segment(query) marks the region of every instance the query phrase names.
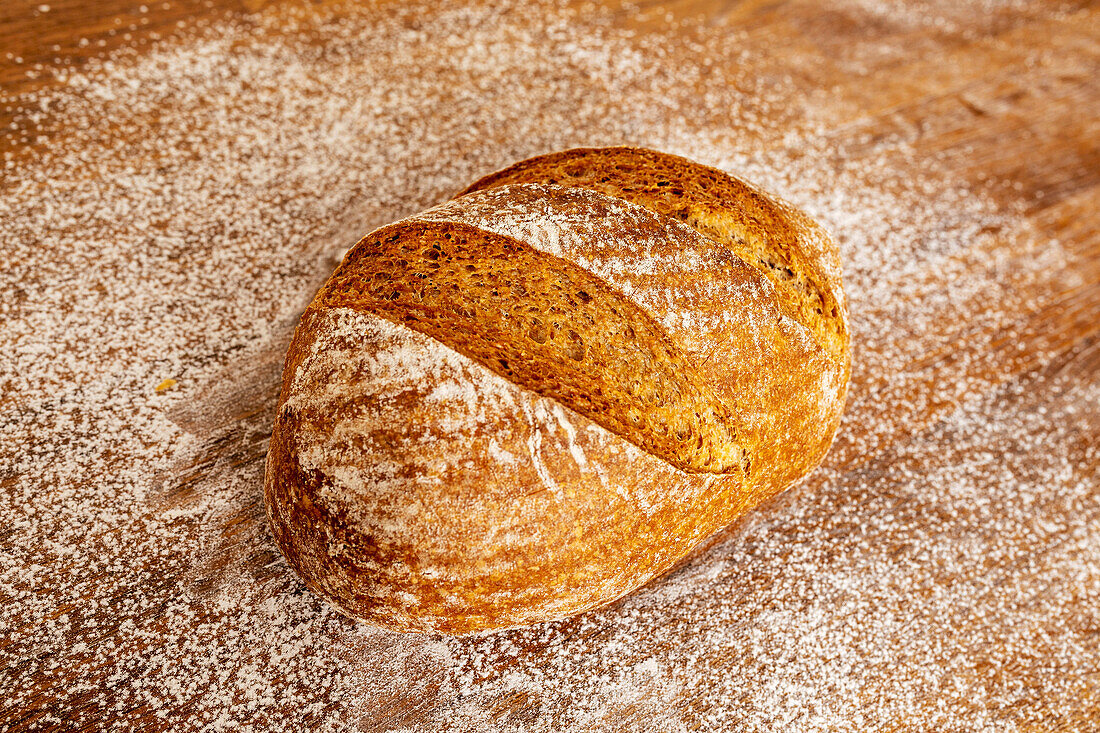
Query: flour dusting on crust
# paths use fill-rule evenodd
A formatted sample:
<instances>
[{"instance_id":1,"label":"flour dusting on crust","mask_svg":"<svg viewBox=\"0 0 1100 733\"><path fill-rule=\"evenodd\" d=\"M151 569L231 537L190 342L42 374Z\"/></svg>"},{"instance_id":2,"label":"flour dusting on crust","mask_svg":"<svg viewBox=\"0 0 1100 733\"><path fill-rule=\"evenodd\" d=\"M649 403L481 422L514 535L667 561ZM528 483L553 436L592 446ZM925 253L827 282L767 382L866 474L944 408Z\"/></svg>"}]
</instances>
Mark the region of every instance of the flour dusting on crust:
<instances>
[{"instance_id":1,"label":"flour dusting on crust","mask_svg":"<svg viewBox=\"0 0 1100 733\"><path fill-rule=\"evenodd\" d=\"M660 522L654 511L700 505L713 483L706 477L689 475L640 450L560 404L518 386L428 336L369 314L333 307L304 317L311 337L281 410L293 461L320 484L308 504L340 519L341 528L326 528L323 548L290 533L304 575L351 613L345 592L370 596L373 612L414 629L432 619L465 612L473 586L516 625L533 616L574 612L623 593L647 579L673 554L676 541L685 550L702 538L693 533L669 539L670 553L653 558L630 549ZM574 559L587 556L593 543L620 560L603 568ZM557 579L544 587L529 580L540 575ZM341 558L347 553L354 569L342 571ZM362 554L360 538L370 538L368 554ZM502 466L493 462L501 453L510 457ZM621 456L628 456L630 469L621 469Z\"/></svg>"},{"instance_id":2,"label":"flour dusting on crust","mask_svg":"<svg viewBox=\"0 0 1100 733\"><path fill-rule=\"evenodd\" d=\"M700 365L712 385L750 430L765 436L773 451L783 444L812 444L834 429L833 419L846 395L846 368L821 351L808 329L779 311L772 282L725 248L686 225L635 204L586 189L539 184L513 184L472 192L411 217L410 221L457 222L513 238L588 270L618 289L661 324L689 361ZM783 391L794 412L805 403L788 399L792 394L807 395L806 409L816 412L800 425L776 417L769 396ZM767 462L773 454L765 452L760 460Z\"/></svg>"},{"instance_id":3,"label":"flour dusting on crust","mask_svg":"<svg viewBox=\"0 0 1100 733\"><path fill-rule=\"evenodd\" d=\"M539 184L512 184L474 192L415 215L412 220L462 222L524 242L538 250L577 264L617 288L652 316L684 347L696 353L732 320L750 317L771 320L783 319L774 303L774 288L768 280L687 225L669 217L661 217L641 206L586 189ZM744 303L737 309L711 306L712 303ZM792 322L792 331L802 327Z\"/></svg>"}]
</instances>

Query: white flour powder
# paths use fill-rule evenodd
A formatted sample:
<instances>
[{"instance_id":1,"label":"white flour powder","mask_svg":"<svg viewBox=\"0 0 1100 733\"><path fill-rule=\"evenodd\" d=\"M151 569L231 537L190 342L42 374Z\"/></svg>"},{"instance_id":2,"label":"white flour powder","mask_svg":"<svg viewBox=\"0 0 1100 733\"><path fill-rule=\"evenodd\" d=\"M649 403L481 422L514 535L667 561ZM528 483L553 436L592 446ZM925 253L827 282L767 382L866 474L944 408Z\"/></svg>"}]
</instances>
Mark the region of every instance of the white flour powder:
<instances>
[{"instance_id":1,"label":"white flour powder","mask_svg":"<svg viewBox=\"0 0 1100 733\"><path fill-rule=\"evenodd\" d=\"M1001 344L1044 293L1071 290L1077 281L1070 255L915 151L904 128L849 149L827 132L845 113L819 96L809 106L791 74L758 39L699 30L640 35L616 29L604 11L530 10L434 3L432 9L304 11L292 24L274 12L198 34L140 59L53 70L63 84L0 104L15 109L13 136L34 146L5 160L0 188L0 680L0 723L14 728L122 728L158 724L174 730L719 730L1046 730L1099 708L1100 496L1096 490L1098 379L1077 376L1009 381L1015 356ZM529 155L575 146L624 143L654 147L730 170L800 205L836 235L844 260L857 361L846 423L825 465L804 485L756 513L692 563L607 610L552 625L470 639L392 636L347 622L305 592L275 552L260 507L264 447L289 327L341 253L368 229L437 203L484 173Z\"/></svg>"}]
</instances>

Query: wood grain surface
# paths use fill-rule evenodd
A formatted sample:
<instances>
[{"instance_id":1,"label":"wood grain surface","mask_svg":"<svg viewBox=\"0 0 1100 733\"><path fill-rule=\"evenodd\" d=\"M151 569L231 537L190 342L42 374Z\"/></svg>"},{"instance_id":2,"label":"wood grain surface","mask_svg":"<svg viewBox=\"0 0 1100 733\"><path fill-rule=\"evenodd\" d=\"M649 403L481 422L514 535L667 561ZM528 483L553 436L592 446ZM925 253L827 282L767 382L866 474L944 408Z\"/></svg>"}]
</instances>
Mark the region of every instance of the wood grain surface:
<instances>
[{"instance_id":1,"label":"wood grain surface","mask_svg":"<svg viewBox=\"0 0 1100 733\"><path fill-rule=\"evenodd\" d=\"M61 536L14 517L35 501L49 509L72 491L106 485L115 464L98 459L66 486L38 486L25 470L0 469L11 530L0 533L6 627L0 633L0 726L6 730L1055 730L1100 731L1100 121L1100 8L1093 3L803 2L645 0L628 4L509 8L483 16L513 30L539 26L538 12L575 28L589 22L638 51L666 96L614 128L640 145L674 139L649 131L684 119L707 147L783 185L792 199L827 202L851 284L855 363L846 421L821 471L715 539L676 571L608 609L537 629L475 639L391 638L336 616L305 592L280 558L265 525L262 502L263 465L285 347L300 308L335 264L332 255L374 225L442 199L480 174L566 138L508 136L521 119L454 126L445 144L415 118L395 118L396 127L423 137L424 155L400 171L435 175L426 187L389 203L331 205L280 265L296 285L250 347L218 353L205 342L179 348L172 364L201 363L204 377L177 386L151 408L186 435L192 447L158 469L117 529L122 544L139 542L140 528L184 516L194 541L173 559L104 569L100 587L126 577L118 598L90 589L74 600L38 582L27 548ZM39 101L65 89L73 74L196 46L231 27L241 54L295 33L320 56L343 53L325 25L333 19L387 17L427 44L447 9L325 2L8 0L0 6L0 158L29 181L60 164L48 155L75 138L138 144L168 123L159 117L108 118L91 131ZM13 324L35 313L45 287L66 287L47 273L4 297L2 408L28 425L59 410L18 380L35 359L61 359L63 345L23 352ZM213 673L184 692L166 687L159 707L136 693L178 659L204 659ZM239 684L247 646L272 644L257 628L265 622L300 635ZM178 646L187 634L165 620L182 603L197 634L214 628L225 654ZM563 88L597 88L592 70L547 59L545 75ZM750 98L764 88L778 101L735 114L722 104L692 103L718 93ZM458 72L439 107L494 92ZM219 231L189 239L195 258L216 259ZM30 439L0 447L6 466L18 464L36 444ZM181 100L188 114L219 109L224 99ZM83 613L94 619L53 636L51 623ZM13 268L22 250L0 238L0 254ZM88 661L98 645L127 662ZM0 183L0 197L23 202L9 182ZM277 604L293 620L262 621Z\"/></svg>"}]
</instances>

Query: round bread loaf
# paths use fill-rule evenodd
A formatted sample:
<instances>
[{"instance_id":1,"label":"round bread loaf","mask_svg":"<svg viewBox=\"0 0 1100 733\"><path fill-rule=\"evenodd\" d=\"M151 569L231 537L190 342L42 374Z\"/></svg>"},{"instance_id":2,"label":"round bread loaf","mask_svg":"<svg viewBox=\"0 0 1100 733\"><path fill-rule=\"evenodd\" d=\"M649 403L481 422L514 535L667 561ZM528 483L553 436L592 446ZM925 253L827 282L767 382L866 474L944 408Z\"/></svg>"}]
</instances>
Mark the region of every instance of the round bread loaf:
<instances>
[{"instance_id":1,"label":"round bread loaf","mask_svg":"<svg viewBox=\"0 0 1100 733\"><path fill-rule=\"evenodd\" d=\"M847 314L836 248L822 229L800 212L730 175L675 156L634 148L577 149L534 158L480 180L455 199L366 235L347 255L304 312L288 352L268 460L265 497L275 540L308 587L354 618L399 631L471 632L562 618L611 602L674 566L715 532L803 477L823 458L839 424L850 372Z\"/></svg>"}]
</instances>

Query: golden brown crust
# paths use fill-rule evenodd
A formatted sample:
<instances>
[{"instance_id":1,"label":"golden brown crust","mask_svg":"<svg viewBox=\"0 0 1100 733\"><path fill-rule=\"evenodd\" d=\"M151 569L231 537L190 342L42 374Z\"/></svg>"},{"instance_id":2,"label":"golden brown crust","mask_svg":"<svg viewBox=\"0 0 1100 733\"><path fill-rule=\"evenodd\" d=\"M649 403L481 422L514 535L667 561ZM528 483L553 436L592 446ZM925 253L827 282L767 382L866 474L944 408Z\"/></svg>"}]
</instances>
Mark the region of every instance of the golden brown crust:
<instances>
[{"instance_id":1,"label":"golden brown crust","mask_svg":"<svg viewBox=\"0 0 1100 733\"><path fill-rule=\"evenodd\" d=\"M517 240L461 222L411 219L378 229L362 240L318 293L317 303L324 308L349 307L382 316L434 338L509 380L557 400L644 449L689 472L727 473L743 468L744 451L738 442L735 413L712 391L705 378L647 312L588 270ZM540 191L537 195L570 197L567 191Z\"/></svg>"},{"instance_id":2,"label":"golden brown crust","mask_svg":"<svg viewBox=\"0 0 1100 733\"><path fill-rule=\"evenodd\" d=\"M776 287L783 312L811 330L822 345L835 356L842 357L848 350L847 314L837 254L826 233L814 222L794 207L725 172L671 154L631 147L575 148L528 159L481 178L460 194L513 183L542 183L590 189L632 202L678 219L718 242L769 278Z\"/></svg>"},{"instance_id":3,"label":"golden brown crust","mask_svg":"<svg viewBox=\"0 0 1100 733\"><path fill-rule=\"evenodd\" d=\"M431 630L459 633L561 618L611 601L670 568L714 532L797 480L821 460L838 425L848 380L847 343L839 353L820 338L821 324L793 319L769 276L732 255L723 241L664 214L588 188L529 183L491 186L375 232L356 246L307 310L290 346L269 458L265 493L276 541L309 586L348 614L396 630ZM624 429L576 394L534 378L544 370L556 386L571 383L611 394L608 411L639 402L639 393L623 388L624 373L601 363L610 360L636 369L635 356L600 351L600 362L571 377L553 360L568 357L568 344L543 359L525 340L529 325L514 309L528 303L557 312L561 324L589 315L595 333L620 337L637 310L657 332L634 337L643 352L657 341L729 411L750 470L703 474L667 457L650 438ZM445 274L432 275L430 245L448 234L472 245ZM820 230L796 217L769 233L789 232L784 250L812 254ZM547 273L565 273L572 288L580 282L598 306L557 297ZM493 360L528 352L525 377ZM521 293L503 292L506 281L534 272ZM714 214L729 221L740 210L731 206ZM478 271L477 286L460 274ZM679 384L682 375L663 379L662 385ZM649 150L637 158L651 170ZM831 264L814 264L828 276Z\"/></svg>"},{"instance_id":4,"label":"golden brown crust","mask_svg":"<svg viewBox=\"0 0 1100 733\"><path fill-rule=\"evenodd\" d=\"M618 597L666 569L714 530L710 525L731 520L752 497L738 493L736 478L682 472L550 399L518 387L431 338L378 317L346 308L309 311L302 324L318 336L309 346L295 379L294 396L282 407L269 453L268 506L277 542L309 587L350 615L393 629L458 633L569 616Z\"/></svg>"}]
</instances>

